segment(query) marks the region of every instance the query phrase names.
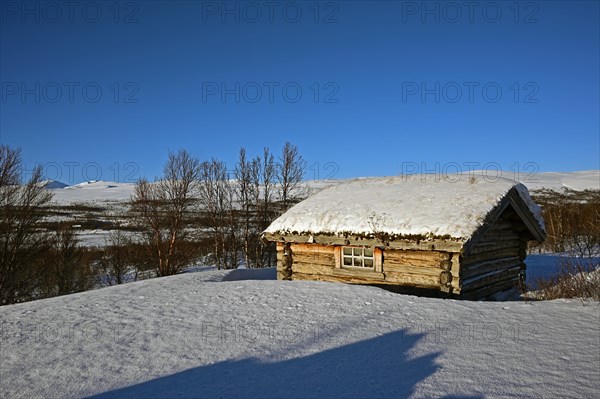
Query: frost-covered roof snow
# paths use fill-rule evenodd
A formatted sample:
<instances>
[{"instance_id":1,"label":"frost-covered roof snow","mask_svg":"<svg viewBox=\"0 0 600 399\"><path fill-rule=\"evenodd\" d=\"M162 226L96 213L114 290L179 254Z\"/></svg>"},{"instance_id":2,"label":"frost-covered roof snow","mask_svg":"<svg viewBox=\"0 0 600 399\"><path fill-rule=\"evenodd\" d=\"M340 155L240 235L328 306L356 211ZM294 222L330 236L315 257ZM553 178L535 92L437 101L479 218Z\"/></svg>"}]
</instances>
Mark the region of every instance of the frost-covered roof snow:
<instances>
[{"instance_id":1,"label":"frost-covered roof snow","mask_svg":"<svg viewBox=\"0 0 600 399\"><path fill-rule=\"evenodd\" d=\"M514 187L543 231L544 226L540 208L533 201L524 185L509 179L462 175L439 176L432 175L406 175L378 178L360 178L348 181L326 188L296 205L272 223L265 232L273 234L309 234L374 236L382 233L392 237L413 237L446 238L466 240L482 225L488 215Z\"/></svg>"}]
</instances>

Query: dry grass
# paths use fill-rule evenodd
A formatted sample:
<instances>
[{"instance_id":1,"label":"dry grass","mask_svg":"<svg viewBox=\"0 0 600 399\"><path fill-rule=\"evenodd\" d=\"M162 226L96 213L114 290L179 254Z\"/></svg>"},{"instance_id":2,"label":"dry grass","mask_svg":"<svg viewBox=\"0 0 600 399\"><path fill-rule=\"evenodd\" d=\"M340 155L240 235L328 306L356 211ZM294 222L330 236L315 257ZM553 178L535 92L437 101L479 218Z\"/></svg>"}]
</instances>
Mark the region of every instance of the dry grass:
<instances>
[{"instance_id":1,"label":"dry grass","mask_svg":"<svg viewBox=\"0 0 600 399\"><path fill-rule=\"evenodd\" d=\"M535 282L536 290L528 294L532 297L538 299L577 298L589 298L600 300L600 230L600 190L586 190L581 192L567 191L562 193L546 190L534 194L534 198L542 207L548 238L540 250L564 254L559 258L558 273L552 277L538 278Z\"/></svg>"},{"instance_id":2,"label":"dry grass","mask_svg":"<svg viewBox=\"0 0 600 399\"><path fill-rule=\"evenodd\" d=\"M538 278L535 282L537 289L528 293L529 297L534 299L549 300L563 298L593 299L600 302L600 260L597 258L585 258L570 256L560 257L559 269L557 274L550 277Z\"/></svg>"}]
</instances>

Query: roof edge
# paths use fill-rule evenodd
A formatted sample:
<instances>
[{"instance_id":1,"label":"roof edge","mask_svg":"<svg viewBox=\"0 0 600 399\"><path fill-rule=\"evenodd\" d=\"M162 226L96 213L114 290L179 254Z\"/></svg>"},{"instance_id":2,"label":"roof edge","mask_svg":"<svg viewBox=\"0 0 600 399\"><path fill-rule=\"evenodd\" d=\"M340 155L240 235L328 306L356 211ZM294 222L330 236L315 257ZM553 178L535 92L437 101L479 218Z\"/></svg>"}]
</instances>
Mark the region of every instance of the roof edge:
<instances>
[{"instance_id":1,"label":"roof edge","mask_svg":"<svg viewBox=\"0 0 600 399\"><path fill-rule=\"evenodd\" d=\"M523 221L530 232L537 241L541 243L545 241L547 235L544 229L538 222L519 192L516 186L511 189L507 195L511 204L516 212Z\"/></svg>"},{"instance_id":2,"label":"roof edge","mask_svg":"<svg viewBox=\"0 0 600 399\"><path fill-rule=\"evenodd\" d=\"M316 234L295 234L264 232L261 237L267 241L276 242L305 243L311 244L334 245L343 245L370 246L382 248L405 250L424 250L429 251L462 252L466 240L428 239L419 240L401 239L392 239L388 240L375 238L367 238L353 235L343 236Z\"/></svg>"},{"instance_id":3,"label":"roof edge","mask_svg":"<svg viewBox=\"0 0 600 399\"><path fill-rule=\"evenodd\" d=\"M515 184L506 194L497 206L489 213L484 222L473 234L464 247L464 253L468 253L471 249L504 212L509 205L513 208L535 240L541 243L546 240L546 233L540 225L519 192Z\"/></svg>"}]
</instances>

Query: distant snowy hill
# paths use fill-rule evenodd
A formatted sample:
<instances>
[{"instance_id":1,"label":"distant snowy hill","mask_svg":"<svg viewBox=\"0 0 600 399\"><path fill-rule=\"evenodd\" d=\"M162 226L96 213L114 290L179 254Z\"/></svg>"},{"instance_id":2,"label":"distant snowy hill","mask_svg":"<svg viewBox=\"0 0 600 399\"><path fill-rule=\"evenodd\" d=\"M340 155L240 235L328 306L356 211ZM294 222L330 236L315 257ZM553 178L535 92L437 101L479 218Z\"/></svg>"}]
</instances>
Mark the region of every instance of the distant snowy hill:
<instances>
[{"instance_id":1,"label":"distant snowy hill","mask_svg":"<svg viewBox=\"0 0 600 399\"><path fill-rule=\"evenodd\" d=\"M598 330L598 304L569 300L529 302L474 302L426 298L395 294L373 287L309 281L275 281L272 269L219 272L207 271L149 280L72 295L1 307L0 398L66 397L121 398L442 398L594 398L600 390Z\"/></svg>"},{"instance_id":2,"label":"distant snowy hill","mask_svg":"<svg viewBox=\"0 0 600 399\"><path fill-rule=\"evenodd\" d=\"M568 172L546 172L533 175L524 179L524 184L531 190L538 190L544 188L559 191L563 189L568 189L576 191L591 190L600 190L600 170L592 170L588 171Z\"/></svg>"},{"instance_id":3,"label":"distant snowy hill","mask_svg":"<svg viewBox=\"0 0 600 399\"><path fill-rule=\"evenodd\" d=\"M45 180L40 183L41 186L47 189L61 189L67 187L68 187L68 185L62 182L54 180Z\"/></svg>"},{"instance_id":4,"label":"distant snowy hill","mask_svg":"<svg viewBox=\"0 0 600 399\"><path fill-rule=\"evenodd\" d=\"M128 201L133 193L134 187L134 183L120 183L104 181L90 181L51 190L54 196L53 200L58 203L92 202L95 201Z\"/></svg>"},{"instance_id":5,"label":"distant snowy hill","mask_svg":"<svg viewBox=\"0 0 600 399\"><path fill-rule=\"evenodd\" d=\"M63 183L51 181L47 187L52 190L55 202L60 203L90 202L97 201L124 201L129 200L134 190L134 183L120 183L105 181L93 181L67 186ZM527 186L530 191L546 188L558 191L568 189L579 191L587 189L600 190L600 170L592 170L590 171L568 172L547 172L539 173L529 176L523 174L518 176L520 181ZM321 180L319 181L307 181L308 185L311 189L311 193L316 193L321 189L335 183L340 180ZM496 175L514 179L514 172L498 172L493 171L488 174L492 180Z\"/></svg>"}]
</instances>

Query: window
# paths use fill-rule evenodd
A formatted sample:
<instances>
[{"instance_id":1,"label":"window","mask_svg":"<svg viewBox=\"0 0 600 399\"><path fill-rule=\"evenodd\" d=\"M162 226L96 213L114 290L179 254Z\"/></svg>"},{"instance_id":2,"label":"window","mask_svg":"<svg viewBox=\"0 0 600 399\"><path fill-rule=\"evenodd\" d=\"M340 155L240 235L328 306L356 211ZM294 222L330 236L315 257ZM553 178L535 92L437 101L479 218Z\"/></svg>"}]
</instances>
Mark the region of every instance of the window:
<instances>
[{"instance_id":1,"label":"window","mask_svg":"<svg viewBox=\"0 0 600 399\"><path fill-rule=\"evenodd\" d=\"M360 247L342 247L342 267L351 267L374 268L374 252L372 248Z\"/></svg>"}]
</instances>

